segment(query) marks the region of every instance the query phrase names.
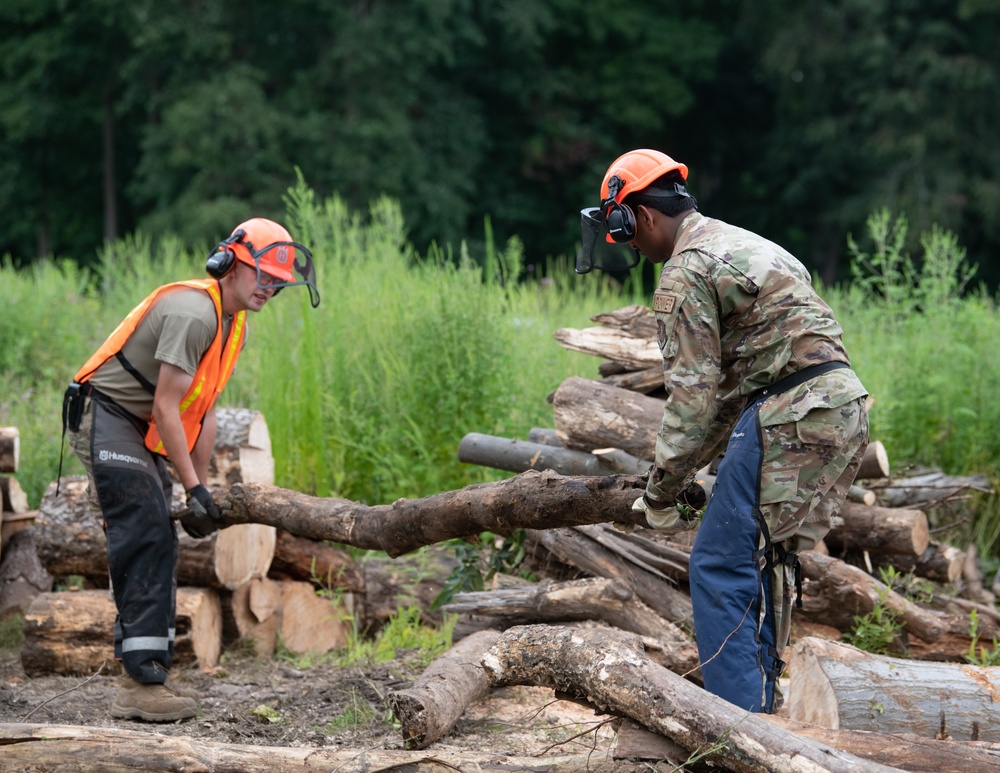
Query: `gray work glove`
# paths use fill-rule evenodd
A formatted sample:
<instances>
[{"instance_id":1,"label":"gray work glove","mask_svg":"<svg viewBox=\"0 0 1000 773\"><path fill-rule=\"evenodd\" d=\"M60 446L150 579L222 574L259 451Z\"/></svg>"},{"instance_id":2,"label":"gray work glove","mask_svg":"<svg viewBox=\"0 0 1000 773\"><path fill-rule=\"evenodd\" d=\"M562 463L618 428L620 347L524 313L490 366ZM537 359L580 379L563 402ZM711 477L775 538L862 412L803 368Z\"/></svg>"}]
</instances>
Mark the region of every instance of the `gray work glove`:
<instances>
[{"instance_id":1,"label":"gray work glove","mask_svg":"<svg viewBox=\"0 0 1000 773\"><path fill-rule=\"evenodd\" d=\"M223 527L225 524L220 512L209 491L204 485L199 484L186 491L186 500L189 511L182 516L180 520L182 527L189 536L199 539L206 537Z\"/></svg>"}]
</instances>

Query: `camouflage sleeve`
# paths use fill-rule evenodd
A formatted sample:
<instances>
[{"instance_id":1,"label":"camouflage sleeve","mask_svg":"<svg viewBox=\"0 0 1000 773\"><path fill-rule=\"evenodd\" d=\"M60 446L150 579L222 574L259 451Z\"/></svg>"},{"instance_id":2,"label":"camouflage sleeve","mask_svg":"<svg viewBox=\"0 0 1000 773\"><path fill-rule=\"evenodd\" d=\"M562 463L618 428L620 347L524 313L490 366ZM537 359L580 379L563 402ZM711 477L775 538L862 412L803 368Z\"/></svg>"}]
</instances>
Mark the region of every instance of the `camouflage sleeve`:
<instances>
[{"instance_id":1,"label":"camouflage sleeve","mask_svg":"<svg viewBox=\"0 0 1000 773\"><path fill-rule=\"evenodd\" d=\"M688 476L696 470L707 442L716 447L730 417L728 411L719 411L717 396L721 373L720 322L715 290L707 279L694 272L677 267L661 277L660 286L654 294L653 310L657 323L658 341L663 359L667 399L655 449L655 464L646 489L648 499L659 506L671 505ZM718 411L721 425L711 432Z\"/></svg>"}]
</instances>

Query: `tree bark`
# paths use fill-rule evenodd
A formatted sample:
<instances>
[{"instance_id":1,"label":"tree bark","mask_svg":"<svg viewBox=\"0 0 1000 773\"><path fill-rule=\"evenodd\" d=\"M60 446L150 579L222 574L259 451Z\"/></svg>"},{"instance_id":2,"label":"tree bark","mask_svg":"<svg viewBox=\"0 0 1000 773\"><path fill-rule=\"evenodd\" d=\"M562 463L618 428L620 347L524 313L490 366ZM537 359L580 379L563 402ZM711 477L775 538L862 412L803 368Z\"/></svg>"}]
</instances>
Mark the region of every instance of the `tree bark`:
<instances>
[{"instance_id":1,"label":"tree bark","mask_svg":"<svg viewBox=\"0 0 1000 773\"><path fill-rule=\"evenodd\" d=\"M365 589L364 579L354 560L347 551L322 542L296 536L284 530L278 530L274 557L268 574L275 579L286 579L312 582L328 590L338 590L363 593Z\"/></svg>"},{"instance_id":2,"label":"tree bark","mask_svg":"<svg viewBox=\"0 0 1000 773\"><path fill-rule=\"evenodd\" d=\"M468 433L462 439L458 448L458 461L519 473L529 470L551 470L566 476L605 475L619 472L627 474L645 474L650 464L628 456L633 462L629 465L626 460L613 457L607 464L603 455L548 445L509 439L477 433Z\"/></svg>"},{"instance_id":3,"label":"tree bark","mask_svg":"<svg viewBox=\"0 0 1000 773\"><path fill-rule=\"evenodd\" d=\"M5 426L0 426L0 472L5 473L16 473L19 465L19 450L20 446L19 431L17 427Z\"/></svg>"},{"instance_id":4,"label":"tree bark","mask_svg":"<svg viewBox=\"0 0 1000 773\"><path fill-rule=\"evenodd\" d=\"M940 773L944 771L975 773L996 769L1000 764L1000 745L977 742L940 741L906 734L893 734L889 736L872 732L824 728L775 715L767 715L767 721L817 742L824 743L867 760L902 769L910 773Z\"/></svg>"},{"instance_id":5,"label":"tree bark","mask_svg":"<svg viewBox=\"0 0 1000 773\"><path fill-rule=\"evenodd\" d=\"M0 728L1 768L22 771L72 770L76 773L134 773L138 771L184 771L188 773L273 773L391 771L414 773L439 773L443 770L457 771L474 770L484 773L508 773L515 771L546 773L612 773L612 768L588 753L572 755L514 756L473 751L424 753L420 751L371 750L244 745L215 742L154 732L62 725L2 724Z\"/></svg>"},{"instance_id":6,"label":"tree bark","mask_svg":"<svg viewBox=\"0 0 1000 773\"><path fill-rule=\"evenodd\" d=\"M564 477L550 471L529 471L504 481L478 484L416 500L400 499L390 505L368 506L343 499L313 497L289 490L256 484L235 484L219 505L228 523L261 523L280 527L298 536L383 551L394 557L427 545L454 538L470 537L488 531L506 535L519 528L556 528L569 525L615 521L632 524L645 516L631 512L631 505L644 489L644 481L637 476Z\"/></svg>"},{"instance_id":7,"label":"tree bark","mask_svg":"<svg viewBox=\"0 0 1000 773\"><path fill-rule=\"evenodd\" d=\"M71 592L42 593L33 600L24 618L24 639L21 650L22 665L26 674L32 677L54 674L90 675L105 662L113 666L114 650L113 624L118 613L107 589ZM221 649L221 609L217 591L203 588L178 588L174 651L174 664L181 665L195 661L204 669L217 666Z\"/></svg>"},{"instance_id":8,"label":"tree bark","mask_svg":"<svg viewBox=\"0 0 1000 773\"><path fill-rule=\"evenodd\" d=\"M491 686L518 685L544 686L581 698L605 712L632 719L665 736L689 751L708 750L704 760L729 770L751 773L790 773L794 771L870 773L898 770L869 762L786 731L711 694L649 661L635 637L606 630L582 631L553 626L535 625L513 628L504 633L483 660Z\"/></svg>"},{"instance_id":9,"label":"tree bark","mask_svg":"<svg viewBox=\"0 0 1000 773\"><path fill-rule=\"evenodd\" d=\"M689 626L694 625L690 596L674 584L672 574L681 571L686 575L686 565L660 558L656 564L641 559L636 564L623 559L619 551L600 543L593 535L613 546L615 537L604 529L595 529L590 532L575 528L526 532L526 544L534 544L542 547L568 566L576 568L592 576L621 579L634 589L637 596L663 618L673 623Z\"/></svg>"},{"instance_id":10,"label":"tree bark","mask_svg":"<svg viewBox=\"0 0 1000 773\"><path fill-rule=\"evenodd\" d=\"M22 531L13 535L5 548L0 565L0 621L12 614L26 612L35 597L41 593L51 591L52 579L41 565L36 552L32 531Z\"/></svg>"},{"instance_id":11,"label":"tree bark","mask_svg":"<svg viewBox=\"0 0 1000 773\"><path fill-rule=\"evenodd\" d=\"M1000 694L1000 669L979 667L968 664L936 663L873 655L846 644L809 637L799 642L792 649L790 660L789 716L793 719L835 729L843 728L889 734L906 733L929 739L947 739L1000 742L1000 725L995 721L997 714L996 703Z\"/></svg>"},{"instance_id":12,"label":"tree bark","mask_svg":"<svg viewBox=\"0 0 1000 773\"><path fill-rule=\"evenodd\" d=\"M488 681L480 660L499 638L499 631L483 630L467 636L434 661L411 688L390 692L388 696L389 705L396 719L400 722L404 743L407 749L423 749L449 733L468 706L486 696L489 691Z\"/></svg>"},{"instance_id":13,"label":"tree bark","mask_svg":"<svg viewBox=\"0 0 1000 773\"><path fill-rule=\"evenodd\" d=\"M559 440L568 448L586 450L609 447L619 448L640 459L654 459L656 436L662 422L664 405L664 400L578 377L571 377L564 380L556 391L553 402L555 424Z\"/></svg>"},{"instance_id":14,"label":"tree bark","mask_svg":"<svg viewBox=\"0 0 1000 773\"><path fill-rule=\"evenodd\" d=\"M454 601L443 608L445 612L480 615L504 622L504 627L522 624L601 620L615 627L652 639L662 656L656 660L677 674L688 674L698 669L699 662L697 650L692 640L682 629L662 617L636 597L631 587L621 579L590 578L558 583L545 582L527 587L455 594Z\"/></svg>"},{"instance_id":15,"label":"tree bark","mask_svg":"<svg viewBox=\"0 0 1000 773\"><path fill-rule=\"evenodd\" d=\"M929 544L929 528L926 516L921 510L878 507L870 507L852 502L844 502L839 512L844 523L833 527L824 539L830 549L836 551L844 549L862 549L874 553L885 553L918 557L924 553Z\"/></svg>"}]
</instances>

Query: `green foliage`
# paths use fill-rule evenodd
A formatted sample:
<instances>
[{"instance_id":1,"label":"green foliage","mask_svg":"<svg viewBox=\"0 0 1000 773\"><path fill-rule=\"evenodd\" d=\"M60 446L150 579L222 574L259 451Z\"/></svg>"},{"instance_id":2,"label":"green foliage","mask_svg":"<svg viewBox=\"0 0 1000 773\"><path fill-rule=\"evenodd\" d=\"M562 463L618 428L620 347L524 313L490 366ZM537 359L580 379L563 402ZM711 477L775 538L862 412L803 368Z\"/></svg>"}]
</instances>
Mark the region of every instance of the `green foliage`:
<instances>
[{"instance_id":1,"label":"green foliage","mask_svg":"<svg viewBox=\"0 0 1000 773\"><path fill-rule=\"evenodd\" d=\"M23 613L14 613L0 620L0 650L19 651L24 638L23 621Z\"/></svg>"},{"instance_id":2,"label":"green foliage","mask_svg":"<svg viewBox=\"0 0 1000 773\"><path fill-rule=\"evenodd\" d=\"M977 610L972 609L970 613L970 635L971 639L968 651L965 658L970 664L986 667L1000 666L1000 646L995 636L990 647L980 643L978 614Z\"/></svg>"},{"instance_id":3,"label":"green foliage","mask_svg":"<svg viewBox=\"0 0 1000 773\"><path fill-rule=\"evenodd\" d=\"M517 571L526 556L523 529L518 529L506 538L487 532L479 535L478 542L455 539L447 543L458 561L457 565L446 580L443 588L433 603L432 608L437 609L451 602L457 593L485 590L486 582L499 573L510 574L527 577L526 573Z\"/></svg>"},{"instance_id":4,"label":"green foliage","mask_svg":"<svg viewBox=\"0 0 1000 773\"><path fill-rule=\"evenodd\" d=\"M418 606L399 607L373 639L365 638L355 629L346 646L331 655L340 667L358 663L373 662L377 663L390 661L396 658L401 651L416 651L420 664L426 666L451 646L453 630L458 616L446 616L440 628L422 624L422 612Z\"/></svg>"},{"instance_id":5,"label":"green foliage","mask_svg":"<svg viewBox=\"0 0 1000 773\"><path fill-rule=\"evenodd\" d=\"M897 577L896 571L892 566L879 570L884 584L878 589L878 596L871 611L863 615L854 617L854 628L843 636L851 644L860 649L877 654L885 654L891 651L903 628L903 623L900 619L899 614L886 606L886 600L892 591L892 583Z\"/></svg>"}]
</instances>

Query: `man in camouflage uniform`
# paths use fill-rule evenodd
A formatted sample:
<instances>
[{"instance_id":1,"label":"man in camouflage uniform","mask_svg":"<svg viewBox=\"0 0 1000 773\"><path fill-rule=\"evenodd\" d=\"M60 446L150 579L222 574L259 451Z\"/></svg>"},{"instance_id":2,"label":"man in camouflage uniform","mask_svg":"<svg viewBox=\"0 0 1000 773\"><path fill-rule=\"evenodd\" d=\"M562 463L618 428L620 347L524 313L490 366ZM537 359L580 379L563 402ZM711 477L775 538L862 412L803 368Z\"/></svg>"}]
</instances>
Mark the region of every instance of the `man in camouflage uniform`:
<instances>
[{"instance_id":1,"label":"man in camouflage uniform","mask_svg":"<svg viewBox=\"0 0 1000 773\"><path fill-rule=\"evenodd\" d=\"M781 247L757 235L700 214L684 186L688 169L658 151L637 149L614 161L603 180L601 211L585 210L584 215L607 226L608 241L630 243L636 254L663 265L653 304L663 362L667 400L645 495L634 504L651 526L673 531L699 526L673 505L694 473L725 451L690 559L690 582L697 642L705 688L750 712L776 710L775 683L783 667L781 655L788 642L793 588L798 578L797 552L811 548L826 534L853 481L869 439L864 387L851 369L832 310L818 297L802 264Z\"/></svg>"}]
</instances>

